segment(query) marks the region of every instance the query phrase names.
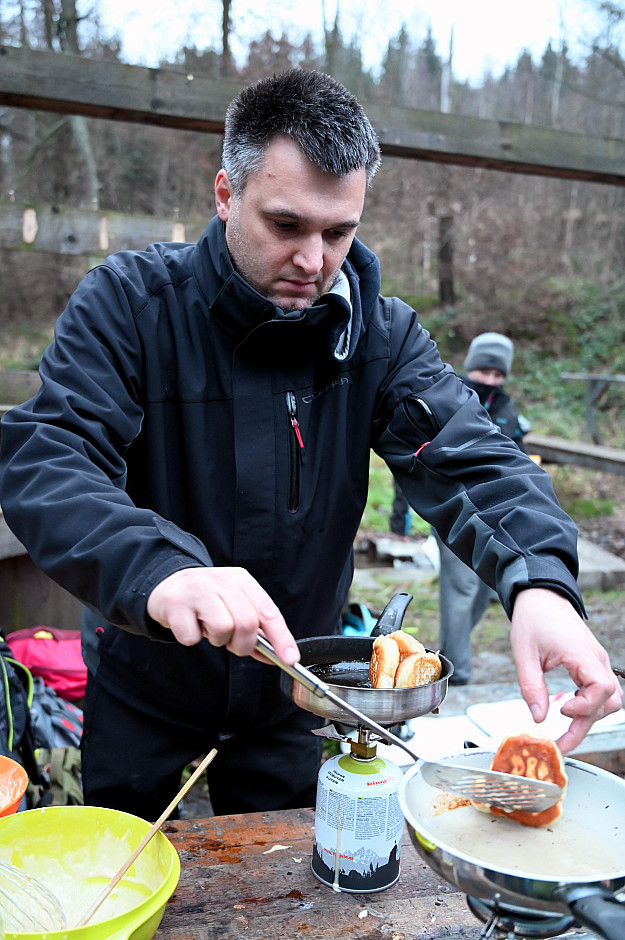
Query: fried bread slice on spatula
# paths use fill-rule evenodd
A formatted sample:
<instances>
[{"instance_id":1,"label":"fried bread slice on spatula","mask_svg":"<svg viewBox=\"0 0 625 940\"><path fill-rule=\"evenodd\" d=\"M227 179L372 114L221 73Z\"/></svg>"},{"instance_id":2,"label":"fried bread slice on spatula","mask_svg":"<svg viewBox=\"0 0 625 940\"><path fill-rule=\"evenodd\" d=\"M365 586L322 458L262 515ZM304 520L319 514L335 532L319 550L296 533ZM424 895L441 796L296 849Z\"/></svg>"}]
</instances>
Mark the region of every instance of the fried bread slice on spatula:
<instances>
[{"instance_id":1,"label":"fried bread slice on spatula","mask_svg":"<svg viewBox=\"0 0 625 940\"><path fill-rule=\"evenodd\" d=\"M562 796L556 802L540 811L528 811L521 808L514 810L507 810L496 806L478 805L477 809L483 809L495 816L504 816L529 827L542 828L549 826L562 816L564 797L568 783L563 757L555 741L545 737L538 737L525 733L506 737L501 743L491 763L491 769L512 775L552 782L562 787Z\"/></svg>"}]
</instances>

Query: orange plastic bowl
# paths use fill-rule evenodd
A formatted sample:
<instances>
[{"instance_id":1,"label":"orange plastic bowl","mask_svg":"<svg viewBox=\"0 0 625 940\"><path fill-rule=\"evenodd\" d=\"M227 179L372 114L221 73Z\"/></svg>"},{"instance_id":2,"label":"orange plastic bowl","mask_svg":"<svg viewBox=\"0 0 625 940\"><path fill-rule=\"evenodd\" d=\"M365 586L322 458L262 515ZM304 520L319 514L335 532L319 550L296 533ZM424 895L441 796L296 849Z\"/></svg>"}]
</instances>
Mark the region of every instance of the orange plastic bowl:
<instances>
[{"instance_id":1,"label":"orange plastic bowl","mask_svg":"<svg viewBox=\"0 0 625 940\"><path fill-rule=\"evenodd\" d=\"M0 755L0 817L8 816L15 813L27 788L29 780L26 772L20 764L8 757Z\"/></svg>"}]
</instances>

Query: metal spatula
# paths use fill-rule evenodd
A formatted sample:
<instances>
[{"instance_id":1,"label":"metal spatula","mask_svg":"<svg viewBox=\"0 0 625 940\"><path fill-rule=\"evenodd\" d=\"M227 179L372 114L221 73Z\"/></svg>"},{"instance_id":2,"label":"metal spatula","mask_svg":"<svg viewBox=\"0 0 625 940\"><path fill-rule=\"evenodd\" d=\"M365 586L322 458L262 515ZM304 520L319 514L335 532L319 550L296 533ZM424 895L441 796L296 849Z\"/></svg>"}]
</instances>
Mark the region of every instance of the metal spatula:
<instances>
[{"instance_id":1,"label":"metal spatula","mask_svg":"<svg viewBox=\"0 0 625 940\"><path fill-rule=\"evenodd\" d=\"M421 762L421 772L427 783L440 789L508 811L522 810L528 812L539 812L555 804L562 796L562 788L555 784L524 777L455 764L423 761L405 742L334 693L329 686L304 667L298 664L291 666L280 660L270 643L261 636L257 638L256 650L316 695L328 698L363 725L378 734L382 740L399 746L414 759Z\"/></svg>"},{"instance_id":2,"label":"metal spatula","mask_svg":"<svg viewBox=\"0 0 625 940\"><path fill-rule=\"evenodd\" d=\"M516 775L489 770L484 770L453 764L423 761L420 770L422 777L429 785L490 805L496 806L508 811L519 810L530 812L539 812L555 804L562 795L562 789L556 784Z\"/></svg>"}]
</instances>

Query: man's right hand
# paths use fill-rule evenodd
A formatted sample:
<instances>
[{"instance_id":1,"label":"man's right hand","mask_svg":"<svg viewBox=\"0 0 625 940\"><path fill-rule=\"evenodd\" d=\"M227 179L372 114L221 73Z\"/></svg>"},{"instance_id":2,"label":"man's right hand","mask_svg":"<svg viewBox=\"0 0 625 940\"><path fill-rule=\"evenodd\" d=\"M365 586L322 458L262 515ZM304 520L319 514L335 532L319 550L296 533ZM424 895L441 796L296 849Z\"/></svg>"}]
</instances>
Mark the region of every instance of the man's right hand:
<instances>
[{"instance_id":1,"label":"man's right hand","mask_svg":"<svg viewBox=\"0 0 625 940\"><path fill-rule=\"evenodd\" d=\"M147 610L150 617L172 632L179 643L190 647L206 637L213 646L224 646L232 653L239 656L253 655L257 636L260 632L270 642L281 659L292 666L300 657L296 643L276 605L262 587L245 569L236 567L195 567L178 571L165 579L154 588L148 597Z\"/></svg>"}]
</instances>

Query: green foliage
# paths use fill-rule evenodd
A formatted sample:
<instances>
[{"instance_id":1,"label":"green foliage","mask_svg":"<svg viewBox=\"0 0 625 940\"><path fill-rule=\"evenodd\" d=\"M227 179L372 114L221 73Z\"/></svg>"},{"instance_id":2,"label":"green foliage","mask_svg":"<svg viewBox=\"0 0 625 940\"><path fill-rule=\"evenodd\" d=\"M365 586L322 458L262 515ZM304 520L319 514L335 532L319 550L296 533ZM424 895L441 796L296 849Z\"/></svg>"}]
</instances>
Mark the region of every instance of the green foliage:
<instances>
[{"instance_id":1,"label":"green foliage","mask_svg":"<svg viewBox=\"0 0 625 940\"><path fill-rule=\"evenodd\" d=\"M29 321L19 325L9 340L8 331L3 346L0 350L0 368L20 370L37 370L44 350L50 343L53 333L53 328L35 328Z\"/></svg>"},{"instance_id":2,"label":"green foliage","mask_svg":"<svg viewBox=\"0 0 625 940\"><path fill-rule=\"evenodd\" d=\"M439 308L439 303L438 296L432 293L420 294L414 294L404 291L399 290L396 284L394 284L392 277L385 277L383 273L382 278L382 293L387 296L400 296L403 301L421 314L426 310L431 310ZM440 311L441 315L445 317L445 311Z\"/></svg>"},{"instance_id":3,"label":"green foliage","mask_svg":"<svg viewBox=\"0 0 625 940\"><path fill-rule=\"evenodd\" d=\"M552 311L549 318L552 331L557 331L564 341L564 352L576 360L577 369L592 371L620 372L625 370L625 282L621 279L608 284L583 280L560 281L551 278L546 284L547 288L567 300L567 308Z\"/></svg>"},{"instance_id":4,"label":"green foliage","mask_svg":"<svg viewBox=\"0 0 625 940\"><path fill-rule=\"evenodd\" d=\"M517 324L497 324L496 328L508 333L515 341L515 359L512 373L505 385L519 410L530 422L532 431L575 441L587 441L589 437L586 421L586 383L563 380L562 373L585 372L625 373L625 280L604 286L579 280L561 281L550 278L544 284L545 305L541 315L548 328L528 337L526 320L520 316ZM465 341L467 310L463 307L441 309L432 295L404 295L403 299L419 312L421 320L437 343L442 357L460 371L466 347ZM592 491L592 486L581 479L579 468L558 467L550 469L561 505L573 518L586 519L614 513L614 501ZM393 481L389 470L376 454L371 456L369 497L363 520L363 529L387 534L393 497ZM597 411L598 425L611 446L625 447L625 427L622 418L625 407L625 388L615 384L601 397ZM412 534L428 536L429 525L413 513ZM470 335L494 327L483 324ZM392 285L387 283L384 290L393 295Z\"/></svg>"},{"instance_id":5,"label":"green foliage","mask_svg":"<svg viewBox=\"0 0 625 940\"><path fill-rule=\"evenodd\" d=\"M340 756L341 750L340 742L332 740L324 739L322 747L322 763L326 760L330 759L335 756Z\"/></svg>"},{"instance_id":6,"label":"green foliage","mask_svg":"<svg viewBox=\"0 0 625 940\"><path fill-rule=\"evenodd\" d=\"M596 479L592 471L569 465L550 467L550 474L555 491L562 508L575 520L582 520L614 514L615 509L614 500L602 492L597 491Z\"/></svg>"},{"instance_id":7,"label":"green foliage","mask_svg":"<svg viewBox=\"0 0 625 940\"><path fill-rule=\"evenodd\" d=\"M614 512L614 504L612 500L598 497L579 497L566 502L563 506L566 512L575 519L588 519L603 515L612 515Z\"/></svg>"},{"instance_id":8,"label":"green foliage","mask_svg":"<svg viewBox=\"0 0 625 940\"><path fill-rule=\"evenodd\" d=\"M393 595L399 592L408 592L414 597L407 609L401 627L415 636L426 646L433 647L437 642L439 625L438 602L438 582L435 576L425 579L415 579L408 568L399 570L379 568L374 571L365 588L355 582L350 592L350 602L361 603L373 611L382 611Z\"/></svg>"},{"instance_id":9,"label":"green foliage","mask_svg":"<svg viewBox=\"0 0 625 940\"><path fill-rule=\"evenodd\" d=\"M363 517L362 528L368 531L389 533L389 520L392 508L394 493L393 477L385 463L376 455L372 453L370 465L368 502ZM411 513L412 519L411 534L429 534L429 525L419 518L415 513Z\"/></svg>"},{"instance_id":10,"label":"green foliage","mask_svg":"<svg viewBox=\"0 0 625 940\"><path fill-rule=\"evenodd\" d=\"M493 329L506 333L515 342L515 360L506 387L523 415L528 418L534 432L582 441L590 439L586 424L586 383L561 379L564 372L584 372L625 374L625 280L619 279L606 284L575 278L565 280L550 277L528 286L526 292L517 284L517 295L506 310L485 311L479 301L466 300L454 307L441 308L433 295L401 295L419 314L420 321L436 341L442 358L460 373L466 349L471 338L481 332ZM596 409L600 428L613 446L625 447L625 424L621 421L625 402L625 389L614 383L602 396ZM388 294L399 293L387 277L383 290Z\"/></svg>"},{"instance_id":11,"label":"green foliage","mask_svg":"<svg viewBox=\"0 0 625 940\"><path fill-rule=\"evenodd\" d=\"M382 460L373 453L370 464L368 499L362 525L364 529L375 531L389 531L389 519L393 498L393 480L390 472Z\"/></svg>"}]
</instances>

